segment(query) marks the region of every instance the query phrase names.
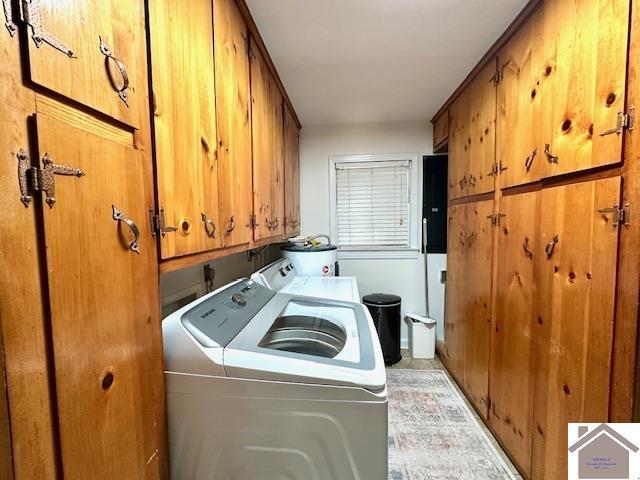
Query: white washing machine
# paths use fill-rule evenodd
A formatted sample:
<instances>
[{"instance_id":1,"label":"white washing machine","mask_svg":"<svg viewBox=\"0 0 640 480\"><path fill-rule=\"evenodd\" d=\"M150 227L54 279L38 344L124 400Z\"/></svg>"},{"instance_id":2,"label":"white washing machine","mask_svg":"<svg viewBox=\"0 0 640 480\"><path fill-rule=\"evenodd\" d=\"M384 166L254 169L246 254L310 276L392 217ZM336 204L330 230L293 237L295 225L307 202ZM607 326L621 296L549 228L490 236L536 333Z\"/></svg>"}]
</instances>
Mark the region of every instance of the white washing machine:
<instances>
[{"instance_id":1,"label":"white washing machine","mask_svg":"<svg viewBox=\"0 0 640 480\"><path fill-rule=\"evenodd\" d=\"M285 293L361 303L356 277L345 277L333 276L313 276L299 275L295 266L288 258L283 258L272 263L254 273L251 277L255 282L274 291Z\"/></svg>"},{"instance_id":2,"label":"white washing machine","mask_svg":"<svg viewBox=\"0 0 640 480\"><path fill-rule=\"evenodd\" d=\"M242 279L205 296L172 314L163 321L163 327L171 470L173 480L387 480L387 394L384 361L371 317L363 304L305 297L272 291L249 279Z\"/></svg>"}]
</instances>

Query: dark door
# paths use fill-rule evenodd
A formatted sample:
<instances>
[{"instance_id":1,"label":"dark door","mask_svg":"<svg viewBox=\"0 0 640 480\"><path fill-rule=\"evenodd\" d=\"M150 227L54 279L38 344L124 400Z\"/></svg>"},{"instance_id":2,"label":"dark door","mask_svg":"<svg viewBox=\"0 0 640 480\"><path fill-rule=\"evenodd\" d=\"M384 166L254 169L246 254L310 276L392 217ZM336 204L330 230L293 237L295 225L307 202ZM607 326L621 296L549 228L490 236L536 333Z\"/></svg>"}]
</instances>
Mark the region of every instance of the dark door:
<instances>
[{"instance_id":1,"label":"dark door","mask_svg":"<svg viewBox=\"0 0 640 480\"><path fill-rule=\"evenodd\" d=\"M446 253L447 237L447 195L448 173L448 155L428 155L423 157L423 218L427 219L427 226L428 230L427 239L427 253Z\"/></svg>"}]
</instances>

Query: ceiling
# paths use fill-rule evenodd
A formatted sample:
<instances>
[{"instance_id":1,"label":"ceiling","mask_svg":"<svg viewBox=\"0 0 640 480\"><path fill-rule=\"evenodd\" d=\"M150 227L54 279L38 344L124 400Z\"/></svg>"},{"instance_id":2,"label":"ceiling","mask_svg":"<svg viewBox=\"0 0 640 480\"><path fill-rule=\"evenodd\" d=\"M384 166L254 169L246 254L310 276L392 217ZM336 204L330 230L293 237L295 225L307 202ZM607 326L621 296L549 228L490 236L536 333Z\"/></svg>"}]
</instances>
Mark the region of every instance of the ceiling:
<instances>
[{"instance_id":1,"label":"ceiling","mask_svg":"<svg viewBox=\"0 0 640 480\"><path fill-rule=\"evenodd\" d=\"M528 1L522 0L246 0L302 124L307 125L405 121L431 118Z\"/></svg>"}]
</instances>

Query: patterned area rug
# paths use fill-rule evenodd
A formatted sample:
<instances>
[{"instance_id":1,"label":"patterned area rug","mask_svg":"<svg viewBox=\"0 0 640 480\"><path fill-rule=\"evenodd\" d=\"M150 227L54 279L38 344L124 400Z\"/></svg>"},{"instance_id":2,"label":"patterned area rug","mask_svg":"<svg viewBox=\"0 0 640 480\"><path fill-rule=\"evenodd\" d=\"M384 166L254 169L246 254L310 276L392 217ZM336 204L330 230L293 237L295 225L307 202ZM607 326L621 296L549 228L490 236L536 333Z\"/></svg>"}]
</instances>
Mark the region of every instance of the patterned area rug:
<instances>
[{"instance_id":1,"label":"patterned area rug","mask_svg":"<svg viewBox=\"0 0 640 480\"><path fill-rule=\"evenodd\" d=\"M500 480L514 478L465 404L444 372L435 370L399 370L387 370L389 398L389 480Z\"/></svg>"}]
</instances>

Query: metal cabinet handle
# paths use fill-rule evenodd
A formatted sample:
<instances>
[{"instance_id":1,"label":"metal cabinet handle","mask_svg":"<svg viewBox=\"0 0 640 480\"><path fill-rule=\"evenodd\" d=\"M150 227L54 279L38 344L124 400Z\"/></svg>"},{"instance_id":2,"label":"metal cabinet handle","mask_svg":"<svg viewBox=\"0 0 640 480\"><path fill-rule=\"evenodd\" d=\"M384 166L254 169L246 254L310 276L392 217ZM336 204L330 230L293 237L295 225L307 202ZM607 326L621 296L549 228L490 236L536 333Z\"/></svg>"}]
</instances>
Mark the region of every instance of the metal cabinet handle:
<instances>
[{"instance_id":1,"label":"metal cabinet handle","mask_svg":"<svg viewBox=\"0 0 640 480\"><path fill-rule=\"evenodd\" d=\"M524 163L527 174L529 172L532 166L534 160L537 154L537 148L534 148L530 155L526 158Z\"/></svg>"},{"instance_id":2,"label":"metal cabinet handle","mask_svg":"<svg viewBox=\"0 0 640 480\"><path fill-rule=\"evenodd\" d=\"M529 248L529 243L530 241L528 237L525 237L524 240L523 246L523 250L525 254L528 258L532 259L534 255L532 251Z\"/></svg>"},{"instance_id":3,"label":"metal cabinet handle","mask_svg":"<svg viewBox=\"0 0 640 480\"><path fill-rule=\"evenodd\" d=\"M546 156L549 163L553 163L558 164L558 156L553 155L550 150L550 144L545 144L545 148L544 152Z\"/></svg>"},{"instance_id":4,"label":"metal cabinet handle","mask_svg":"<svg viewBox=\"0 0 640 480\"><path fill-rule=\"evenodd\" d=\"M545 250L547 257L547 259L549 259L553 256L555 249L555 248L559 241L559 239L558 235L555 235L550 242L546 245Z\"/></svg>"},{"instance_id":5,"label":"metal cabinet handle","mask_svg":"<svg viewBox=\"0 0 640 480\"><path fill-rule=\"evenodd\" d=\"M201 212L201 218L204 224L205 230L209 238L215 239L215 235L216 229L214 222L203 212Z\"/></svg>"},{"instance_id":6,"label":"metal cabinet handle","mask_svg":"<svg viewBox=\"0 0 640 480\"><path fill-rule=\"evenodd\" d=\"M274 230L278 228L279 224L279 220L280 219L276 218L271 222L272 227Z\"/></svg>"},{"instance_id":7,"label":"metal cabinet handle","mask_svg":"<svg viewBox=\"0 0 640 480\"><path fill-rule=\"evenodd\" d=\"M111 85L118 94L119 98L123 101L126 106L129 107L127 90L129 87L129 79L127 71L122 61L113 56L112 52L104 42L101 36L99 36L101 53L105 56L105 66ZM121 84L119 84L117 80L113 78L112 71L109 67L109 62L115 63L121 75Z\"/></svg>"},{"instance_id":8,"label":"metal cabinet handle","mask_svg":"<svg viewBox=\"0 0 640 480\"><path fill-rule=\"evenodd\" d=\"M225 229L225 233L227 236L230 235L233 230L234 230L236 225L235 224L234 216L231 216L230 219L229 223L226 225Z\"/></svg>"},{"instance_id":9,"label":"metal cabinet handle","mask_svg":"<svg viewBox=\"0 0 640 480\"><path fill-rule=\"evenodd\" d=\"M118 224L123 223L128 227L134 236L134 240L130 242L129 246L129 250L139 254L139 239L140 235L139 230L137 226L134 221L130 219L125 217L123 213L114 205L112 205L112 217Z\"/></svg>"}]
</instances>

